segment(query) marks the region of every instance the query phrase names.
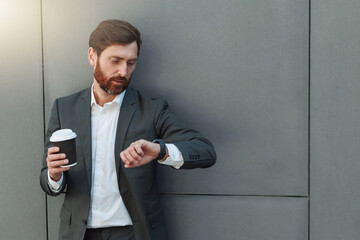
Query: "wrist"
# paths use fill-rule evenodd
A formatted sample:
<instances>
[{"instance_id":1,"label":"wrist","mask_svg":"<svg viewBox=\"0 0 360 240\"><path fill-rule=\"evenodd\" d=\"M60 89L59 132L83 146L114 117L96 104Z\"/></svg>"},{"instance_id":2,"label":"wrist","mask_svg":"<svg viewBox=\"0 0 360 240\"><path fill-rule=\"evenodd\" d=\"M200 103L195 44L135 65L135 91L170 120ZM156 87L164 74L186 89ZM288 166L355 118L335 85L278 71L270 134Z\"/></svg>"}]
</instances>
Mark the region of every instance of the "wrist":
<instances>
[{"instance_id":1,"label":"wrist","mask_svg":"<svg viewBox=\"0 0 360 240\"><path fill-rule=\"evenodd\" d=\"M63 175L54 175L49 172L49 175L50 179L56 182L60 181L60 180L62 176Z\"/></svg>"},{"instance_id":2,"label":"wrist","mask_svg":"<svg viewBox=\"0 0 360 240\"><path fill-rule=\"evenodd\" d=\"M156 139L152 142L154 143L158 143L160 146L160 150L158 156L154 159L158 161L162 161L162 160L167 158L168 156L168 151L164 141L161 139Z\"/></svg>"},{"instance_id":3,"label":"wrist","mask_svg":"<svg viewBox=\"0 0 360 240\"><path fill-rule=\"evenodd\" d=\"M168 157L169 159L169 152L167 147L165 143L166 149L166 153L164 157L162 159L158 160L160 162L164 162Z\"/></svg>"}]
</instances>

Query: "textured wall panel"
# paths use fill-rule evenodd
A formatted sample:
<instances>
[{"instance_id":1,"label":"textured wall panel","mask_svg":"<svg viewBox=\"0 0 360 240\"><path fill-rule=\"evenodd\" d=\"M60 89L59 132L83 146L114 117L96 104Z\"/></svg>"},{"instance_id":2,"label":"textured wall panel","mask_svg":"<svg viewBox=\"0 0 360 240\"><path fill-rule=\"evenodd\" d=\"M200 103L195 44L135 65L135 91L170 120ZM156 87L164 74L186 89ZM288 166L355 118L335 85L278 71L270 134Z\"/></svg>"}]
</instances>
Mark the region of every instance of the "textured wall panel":
<instances>
[{"instance_id":1,"label":"textured wall panel","mask_svg":"<svg viewBox=\"0 0 360 240\"><path fill-rule=\"evenodd\" d=\"M214 142L218 155L218 163L214 168L207 170L185 171L174 171L164 167L160 180L163 192L175 192L261 194L284 195L307 195L307 93L308 1L227 1L225 5L223 1L186 1L168 4L163 8L156 10L158 18L155 25L160 28L143 27L151 43L150 49L145 48L144 62L141 68L137 85L149 94L153 92L168 98L174 111L189 125L199 129ZM160 21L168 16L172 16L165 21Z\"/></svg>"},{"instance_id":2,"label":"textured wall panel","mask_svg":"<svg viewBox=\"0 0 360 240\"><path fill-rule=\"evenodd\" d=\"M241 239L262 240L303 240L307 239L307 199L295 198L250 197L212 196L170 196L166 195L162 197L163 207L166 222L169 233L169 238L173 240L197 240L201 239L216 240L220 239L225 240ZM58 233L58 227L60 223L59 217L60 211L58 207L63 200L63 196L55 198L48 198L49 217L49 221L53 223L49 230L49 239L57 239Z\"/></svg>"},{"instance_id":3,"label":"textured wall panel","mask_svg":"<svg viewBox=\"0 0 360 240\"><path fill-rule=\"evenodd\" d=\"M23 0L19 1L0 1L0 44L1 48L0 63L0 94L1 98L0 105L0 131L1 135L0 140L1 165L0 170L0 215L1 219L0 230L0 239L46 239L46 229L45 196L39 187L39 172L41 165L43 138L42 91L41 40L40 6L39 1L31 0Z\"/></svg>"},{"instance_id":4,"label":"textured wall panel","mask_svg":"<svg viewBox=\"0 0 360 240\"><path fill-rule=\"evenodd\" d=\"M46 120L54 99L90 86L92 81L92 70L87 61L87 44L90 33L101 20L115 18L128 20L140 29L143 37L143 47L132 84L150 97L162 97L168 99L171 109L187 124L204 133L214 144L218 154L218 162L213 168L188 171L176 171L168 167L161 167L159 177L161 192L192 193L243 194L302 196L308 195L308 147L308 4L306 0L292 1L288 0L258 1L243 0L177 1L118 1L112 0L100 1L90 0L69 1L43 0L44 10L45 98ZM50 226L59 223L50 219Z\"/></svg>"},{"instance_id":5,"label":"textured wall panel","mask_svg":"<svg viewBox=\"0 0 360 240\"><path fill-rule=\"evenodd\" d=\"M360 150L359 146L360 140L360 83L359 79L360 73L360 20L359 16L360 2L347 0L341 2L332 0L328 1L312 1L311 81L311 198L311 240L336 240L341 239L352 240L359 239L360 231L359 227L360 221L360 191L359 187L360 177Z\"/></svg>"},{"instance_id":6,"label":"textured wall panel","mask_svg":"<svg viewBox=\"0 0 360 240\"><path fill-rule=\"evenodd\" d=\"M205 1L153 1L149 2L133 1L60 1L45 0L44 5L44 30L46 97L46 117L54 99L91 85L91 69L87 62L87 41L90 33L101 19L120 18L127 19L139 28L143 35L144 43L137 71L132 84L150 96L159 96L168 99L174 112L187 124L200 130L214 142L219 158L218 164L210 170L202 170L173 172L172 169L163 170L162 191L258 194L307 195L307 72L308 22L308 2L304 0L294 2L289 0L261 1L230 1L224 2L219 0Z\"/></svg>"},{"instance_id":7,"label":"textured wall panel","mask_svg":"<svg viewBox=\"0 0 360 240\"><path fill-rule=\"evenodd\" d=\"M48 227L49 240L53 240L58 239L58 236L60 224L60 212L62 204L64 200L64 194L62 194L56 197L50 197L52 196L47 197L48 209L48 221L50 224L48 225L49 229Z\"/></svg>"},{"instance_id":8,"label":"textured wall panel","mask_svg":"<svg viewBox=\"0 0 360 240\"><path fill-rule=\"evenodd\" d=\"M216 196L164 196L163 199L166 221L170 234L169 238L173 240L197 240L201 239L214 240L232 240L237 239L260 240L307 240L307 205L308 201L306 198L254 197Z\"/></svg>"}]
</instances>

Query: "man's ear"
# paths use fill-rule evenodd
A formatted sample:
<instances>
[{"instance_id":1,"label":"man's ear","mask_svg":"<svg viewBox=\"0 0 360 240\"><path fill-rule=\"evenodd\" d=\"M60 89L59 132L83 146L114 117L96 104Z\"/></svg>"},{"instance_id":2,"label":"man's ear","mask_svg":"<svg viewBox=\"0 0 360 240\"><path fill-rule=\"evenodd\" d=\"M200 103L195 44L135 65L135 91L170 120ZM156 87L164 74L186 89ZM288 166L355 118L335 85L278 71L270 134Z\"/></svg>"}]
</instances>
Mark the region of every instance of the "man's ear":
<instances>
[{"instance_id":1,"label":"man's ear","mask_svg":"<svg viewBox=\"0 0 360 240\"><path fill-rule=\"evenodd\" d=\"M94 67L96 66L97 58L97 54L94 48L90 47L88 51L88 59L91 66Z\"/></svg>"}]
</instances>

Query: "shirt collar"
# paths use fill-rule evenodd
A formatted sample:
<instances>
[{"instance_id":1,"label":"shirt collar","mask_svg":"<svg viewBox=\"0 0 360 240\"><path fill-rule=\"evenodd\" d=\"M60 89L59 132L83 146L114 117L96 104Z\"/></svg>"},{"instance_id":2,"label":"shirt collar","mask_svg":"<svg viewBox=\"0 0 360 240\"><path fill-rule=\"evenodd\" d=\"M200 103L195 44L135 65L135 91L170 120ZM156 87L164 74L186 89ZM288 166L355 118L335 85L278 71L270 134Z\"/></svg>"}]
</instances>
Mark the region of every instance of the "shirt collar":
<instances>
[{"instance_id":1,"label":"shirt collar","mask_svg":"<svg viewBox=\"0 0 360 240\"><path fill-rule=\"evenodd\" d=\"M112 105L114 104L118 105L119 110L121 106L125 95L126 90L125 89L122 93L117 95L117 96L110 102L104 104ZM92 84L91 89L91 107L95 106L99 106L98 105L95 98L94 93L94 84Z\"/></svg>"}]
</instances>

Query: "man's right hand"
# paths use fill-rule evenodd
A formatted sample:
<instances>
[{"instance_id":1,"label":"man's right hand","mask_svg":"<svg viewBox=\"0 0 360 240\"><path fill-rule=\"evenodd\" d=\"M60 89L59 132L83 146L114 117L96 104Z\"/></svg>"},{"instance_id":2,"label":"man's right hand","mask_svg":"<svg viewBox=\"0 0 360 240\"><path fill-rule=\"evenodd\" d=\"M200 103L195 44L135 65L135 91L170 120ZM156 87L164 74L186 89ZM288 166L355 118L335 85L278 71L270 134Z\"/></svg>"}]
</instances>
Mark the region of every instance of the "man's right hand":
<instances>
[{"instance_id":1,"label":"man's right hand","mask_svg":"<svg viewBox=\"0 0 360 240\"><path fill-rule=\"evenodd\" d=\"M69 167L61 167L59 166L65 165L69 162L64 153L57 153L60 151L59 147L50 147L48 150L47 158L46 158L48 170L49 172L50 178L56 182L60 180L62 176L62 173L69 170L71 168Z\"/></svg>"}]
</instances>

